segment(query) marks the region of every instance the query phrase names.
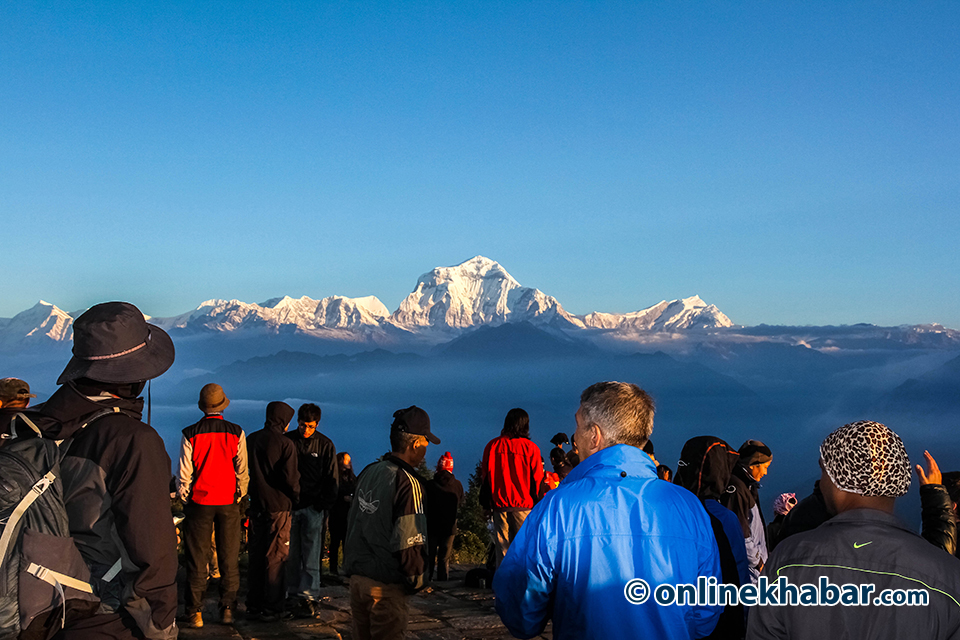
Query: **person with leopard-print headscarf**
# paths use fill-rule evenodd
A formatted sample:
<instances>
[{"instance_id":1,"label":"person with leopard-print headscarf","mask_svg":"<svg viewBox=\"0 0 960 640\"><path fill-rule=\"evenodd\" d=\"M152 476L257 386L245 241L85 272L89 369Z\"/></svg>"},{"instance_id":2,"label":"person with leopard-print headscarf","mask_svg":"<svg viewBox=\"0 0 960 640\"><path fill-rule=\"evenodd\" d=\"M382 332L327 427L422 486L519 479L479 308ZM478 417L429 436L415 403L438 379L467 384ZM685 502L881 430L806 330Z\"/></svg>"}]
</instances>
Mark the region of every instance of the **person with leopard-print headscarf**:
<instances>
[{"instance_id":1,"label":"person with leopard-print headscarf","mask_svg":"<svg viewBox=\"0 0 960 640\"><path fill-rule=\"evenodd\" d=\"M851 586L868 598L864 606L850 606L852 602L839 602L832 606L802 606L803 602L780 606L755 605L748 617L747 640L779 638L800 640L925 638L923 640L960 638L960 561L923 539L894 515L895 500L907 493L911 483L911 464L901 438L887 426L869 420L845 425L827 436L820 448L821 488L826 508L834 516L813 530L791 536L774 549L762 574L772 582L784 577L793 585L820 585L824 579L833 585ZM882 606L878 598L895 590L919 590L929 599L924 606Z\"/></svg>"}]
</instances>

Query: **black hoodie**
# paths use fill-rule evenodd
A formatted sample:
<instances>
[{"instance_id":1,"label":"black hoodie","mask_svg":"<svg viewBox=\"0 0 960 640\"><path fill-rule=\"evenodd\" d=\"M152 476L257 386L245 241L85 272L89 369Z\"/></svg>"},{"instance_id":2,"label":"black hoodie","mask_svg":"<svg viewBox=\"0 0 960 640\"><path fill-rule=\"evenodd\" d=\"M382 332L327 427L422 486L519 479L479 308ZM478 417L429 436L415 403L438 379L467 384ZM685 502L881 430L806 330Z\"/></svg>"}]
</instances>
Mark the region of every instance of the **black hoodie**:
<instances>
[{"instance_id":1,"label":"black hoodie","mask_svg":"<svg viewBox=\"0 0 960 640\"><path fill-rule=\"evenodd\" d=\"M464 497L464 491L461 482L455 478L451 472L444 470L438 470L432 479L426 483L427 501L426 511L428 527L428 538L451 536L457 534L457 516L458 508Z\"/></svg>"},{"instance_id":2,"label":"black hoodie","mask_svg":"<svg viewBox=\"0 0 960 640\"><path fill-rule=\"evenodd\" d=\"M706 500L719 501L726 493L733 469L739 464L739 454L724 441L713 436L700 436L687 441L682 450L674 483L691 491L706 504ZM742 582L732 544L740 545L741 555L744 560L744 572L746 572L744 544L742 538L729 539L720 520L707 508L718 546L723 583L740 586ZM707 637L712 639L743 638L745 631L745 617L742 605L728 605L724 609L713 632Z\"/></svg>"},{"instance_id":3,"label":"black hoodie","mask_svg":"<svg viewBox=\"0 0 960 640\"><path fill-rule=\"evenodd\" d=\"M272 402L267 405L265 425L263 429L250 435L247 440L249 460L251 510L255 513L271 513L291 511L293 506L299 499L299 483L300 479L297 462L297 452L293 441L286 437L284 433L295 413L294 409L282 402Z\"/></svg>"}]
</instances>

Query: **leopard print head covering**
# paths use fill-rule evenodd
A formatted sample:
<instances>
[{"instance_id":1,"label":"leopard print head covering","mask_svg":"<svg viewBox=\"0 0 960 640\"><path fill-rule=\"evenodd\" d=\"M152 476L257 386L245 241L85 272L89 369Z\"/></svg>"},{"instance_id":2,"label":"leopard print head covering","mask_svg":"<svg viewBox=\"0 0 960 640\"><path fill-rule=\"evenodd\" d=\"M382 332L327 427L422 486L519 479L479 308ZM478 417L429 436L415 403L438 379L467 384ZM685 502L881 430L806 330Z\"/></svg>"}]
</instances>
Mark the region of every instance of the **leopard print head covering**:
<instances>
[{"instance_id":1,"label":"leopard print head covering","mask_svg":"<svg viewBox=\"0 0 960 640\"><path fill-rule=\"evenodd\" d=\"M883 424L870 421L860 421L842 426L826 437L820 448L821 461L829 477L840 490L869 497L882 497L897 498L907 493L911 482L911 473L909 459L899 436Z\"/></svg>"}]
</instances>

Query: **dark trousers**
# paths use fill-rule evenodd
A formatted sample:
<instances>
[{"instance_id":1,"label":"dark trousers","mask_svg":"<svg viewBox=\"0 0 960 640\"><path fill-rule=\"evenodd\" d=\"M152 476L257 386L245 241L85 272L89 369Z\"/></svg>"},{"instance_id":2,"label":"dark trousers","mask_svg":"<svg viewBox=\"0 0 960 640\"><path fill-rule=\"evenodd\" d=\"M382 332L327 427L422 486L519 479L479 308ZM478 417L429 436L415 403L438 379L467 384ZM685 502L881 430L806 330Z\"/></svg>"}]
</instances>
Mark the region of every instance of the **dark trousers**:
<instances>
[{"instance_id":1,"label":"dark trousers","mask_svg":"<svg viewBox=\"0 0 960 640\"><path fill-rule=\"evenodd\" d=\"M275 613L282 611L285 598L285 570L289 549L291 522L291 511L257 514L250 518L250 532L248 581L249 585L246 604L248 611Z\"/></svg>"},{"instance_id":2,"label":"dark trousers","mask_svg":"<svg viewBox=\"0 0 960 640\"><path fill-rule=\"evenodd\" d=\"M441 581L445 581L449 579L449 567L455 535L444 536L428 534L428 555L429 561L428 574L431 580L434 575L434 570L436 566L437 579Z\"/></svg>"},{"instance_id":3,"label":"dark trousers","mask_svg":"<svg viewBox=\"0 0 960 640\"><path fill-rule=\"evenodd\" d=\"M331 538L329 550L329 561L330 573L335 575L338 574L339 558L339 553L341 548L344 544L347 530L347 524L345 518L342 522L339 518L335 520L332 511L328 519L329 523L329 529Z\"/></svg>"},{"instance_id":4,"label":"dark trousers","mask_svg":"<svg viewBox=\"0 0 960 640\"><path fill-rule=\"evenodd\" d=\"M184 537L186 577L188 587L185 599L187 614L202 611L204 595L207 587L208 567L211 556L211 532L216 540L217 558L221 576L219 584L219 607L235 609L239 585L240 517L239 506L235 504L214 506L190 503L184 507L185 518L182 530Z\"/></svg>"}]
</instances>

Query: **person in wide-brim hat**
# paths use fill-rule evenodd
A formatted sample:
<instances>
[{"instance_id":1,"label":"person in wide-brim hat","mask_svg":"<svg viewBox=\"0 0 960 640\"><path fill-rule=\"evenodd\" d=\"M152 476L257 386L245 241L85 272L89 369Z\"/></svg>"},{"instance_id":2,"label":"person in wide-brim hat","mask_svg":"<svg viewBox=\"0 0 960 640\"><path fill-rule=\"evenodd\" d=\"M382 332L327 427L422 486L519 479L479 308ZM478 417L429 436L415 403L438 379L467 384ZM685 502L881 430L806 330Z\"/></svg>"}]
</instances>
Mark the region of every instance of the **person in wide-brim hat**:
<instances>
[{"instance_id":1,"label":"person in wide-brim hat","mask_svg":"<svg viewBox=\"0 0 960 640\"><path fill-rule=\"evenodd\" d=\"M82 378L109 383L125 383L146 381L160 376L173 364L175 355L174 345L169 335L158 326L147 323L141 311L134 305L123 302L108 302L93 306L81 315L73 324L74 333L73 356L57 380L58 385Z\"/></svg>"}]
</instances>

